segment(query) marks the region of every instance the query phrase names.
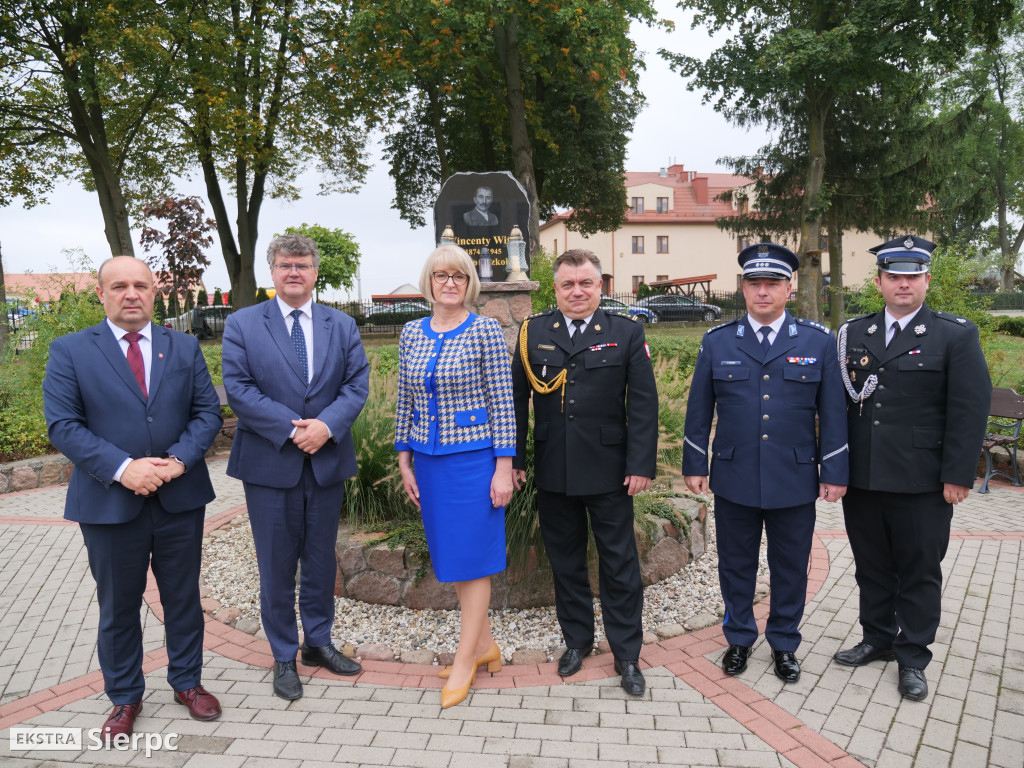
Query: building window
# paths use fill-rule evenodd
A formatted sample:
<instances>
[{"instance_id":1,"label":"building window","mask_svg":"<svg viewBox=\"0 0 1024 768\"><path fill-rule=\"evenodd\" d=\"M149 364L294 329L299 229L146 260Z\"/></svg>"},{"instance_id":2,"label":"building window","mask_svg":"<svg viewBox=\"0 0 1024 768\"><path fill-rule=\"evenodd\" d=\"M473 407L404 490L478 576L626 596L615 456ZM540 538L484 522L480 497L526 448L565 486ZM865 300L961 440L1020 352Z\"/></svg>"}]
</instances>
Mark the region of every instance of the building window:
<instances>
[{"instance_id":1,"label":"building window","mask_svg":"<svg viewBox=\"0 0 1024 768\"><path fill-rule=\"evenodd\" d=\"M662 214L669 212L669 197L657 197L657 213Z\"/></svg>"},{"instance_id":2,"label":"building window","mask_svg":"<svg viewBox=\"0 0 1024 768\"><path fill-rule=\"evenodd\" d=\"M638 291L641 285L644 285L645 281L643 275L633 275L632 278L632 290L635 294Z\"/></svg>"},{"instance_id":3,"label":"building window","mask_svg":"<svg viewBox=\"0 0 1024 768\"><path fill-rule=\"evenodd\" d=\"M644 197L633 197L631 204L631 212L634 214L644 214Z\"/></svg>"},{"instance_id":4,"label":"building window","mask_svg":"<svg viewBox=\"0 0 1024 768\"><path fill-rule=\"evenodd\" d=\"M737 237L737 253L740 252L751 244L750 238L742 237Z\"/></svg>"},{"instance_id":5,"label":"building window","mask_svg":"<svg viewBox=\"0 0 1024 768\"><path fill-rule=\"evenodd\" d=\"M553 253L554 253L556 257L556 259L559 254L558 247L558 240L556 237L553 241Z\"/></svg>"},{"instance_id":6,"label":"building window","mask_svg":"<svg viewBox=\"0 0 1024 768\"><path fill-rule=\"evenodd\" d=\"M662 254L669 253L669 236L657 236L656 247L656 252Z\"/></svg>"},{"instance_id":7,"label":"building window","mask_svg":"<svg viewBox=\"0 0 1024 768\"><path fill-rule=\"evenodd\" d=\"M644 236L634 236L630 239L632 240L632 253L637 254L644 254Z\"/></svg>"},{"instance_id":8,"label":"building window","mask_svg":"<svg viewBox=\"0 0 1024 768\"><path fill-rule=\"evenodd\" d=\"M657 282L666 281L669 279L669 275L658 275L657 274L656 279Z\"/></svg>"}]
</instances>

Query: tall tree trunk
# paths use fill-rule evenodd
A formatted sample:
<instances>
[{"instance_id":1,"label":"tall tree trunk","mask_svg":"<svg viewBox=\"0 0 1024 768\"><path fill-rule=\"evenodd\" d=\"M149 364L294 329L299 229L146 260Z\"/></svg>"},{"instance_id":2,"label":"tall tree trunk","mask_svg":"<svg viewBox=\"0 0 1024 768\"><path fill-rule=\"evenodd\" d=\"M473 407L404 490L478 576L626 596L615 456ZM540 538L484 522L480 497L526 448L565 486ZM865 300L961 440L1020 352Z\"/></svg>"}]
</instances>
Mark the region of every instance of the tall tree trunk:
<instances>
[{"instance_id":1,"label":"tall tree trunk","mask_svg":"<svg viewBox=\"0 0 1024 768\"><path fill-rule=\"evenodd\" d=\"M7 305L6 298L5 278L4 274L2 254L2 250L0 250L0 305L3 309L3 315L0 319L0 351L2 351L8 339L9 333L9 321L10 317Z\"/></svg>"},{"instance_id":2,"label":"tall tree trunk","mask_svg":"<svg viewBox=\"0 0 1024 768\"><path fill-rule=\"evenodd\" d=\"M426 89L430 109L432 125L440 171L440 178L442 185L451 174L449 168L446 143L442 123L442 111L438 100L436 87L432 85Z\"/></svg>"},{"instance_id":3,"label":"tall tree trunk","mask_svg":"<svg viewBox=\"0 0 1024 768\"><path fill-rule=\"evenodd\" d=\"M526 189L530 205L530 254L536 254L539 250L539 200L532 158L532 151L526 117L525 102L519 60L518 15L513 11L503 23L496 23L494 27L496 47L502 67L506 89L506 103L509 113L511 146L513 154L515 176ZM501 16L495 8L495 19Z\"/></svg>"},{"instance_id":4,"label":"tall tree trunk","mask_svg":"<svg viewBox=\"0 0 1024 768\"><path fill-rule=\"evenodd\" d=\"M823 321L820 236L822 215L820 204L820 196L825 166L825 111L819 106L825 99L809 97L808 136L809 150L801 210L801 229L799 249L800 266L798 276L797 315L819 322Z\"/></svg>"},{"instance_id":5,"label":"tall tree trunk","mask_svg":"<svg viewBox=\"0 0 1024 768\"><path fill-rule=\"evenodd\" d=\"M835 220L835 216L828 217L830 282L829 290L830 324L833 330L837 330L845 320L844 302L843 259L842 229Z\"/></svg>"}]
</instances>

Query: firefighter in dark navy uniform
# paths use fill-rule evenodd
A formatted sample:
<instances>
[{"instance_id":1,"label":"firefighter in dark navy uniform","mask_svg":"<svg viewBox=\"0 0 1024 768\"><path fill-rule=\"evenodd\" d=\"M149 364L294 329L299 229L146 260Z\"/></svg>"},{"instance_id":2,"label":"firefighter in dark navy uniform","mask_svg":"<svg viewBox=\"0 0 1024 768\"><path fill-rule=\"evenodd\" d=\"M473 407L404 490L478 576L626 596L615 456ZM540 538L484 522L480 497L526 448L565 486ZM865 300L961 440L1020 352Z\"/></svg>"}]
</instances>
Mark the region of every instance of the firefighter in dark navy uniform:
<instances>
[{"instance_id":1,"label":"firefighter in dark navy uniform","mask_svg":"<svg viewBox=\"0 0 1024 768\"><path fill-rule=\"evenodd\" d=\"M924 670L933 656L927 647L935 640L941 612L941 562L948 546L953 506L967 496L976 478L976 467L987 422L992 387L976 326L967 319L931 309L924 301L930 279L929 266L934 243L915 236L905 236L870 249L878 258L878 284L886 303L885 310L851 320L839 330L839 347L849 399L850 489L843 501L845 522L855 560L860 599L861 642L834 655L836 662L855 667L877 660L898 660L898 688L904 699L923 700L928 693Z\"/></svg>"},{"instance_id":2,"label":"firefighter in dark navy uniform","mask_svg":"<svg viewBox=\"0 0 1024 768\"><path fill-rule=\"evenodd\" d=\"M739 253L747 315L707 331L698 355L687 406L682 471L688 488L699 495L708 491L708 462L710 457L710 489L714 494L720 583L726 610L723 628L729 647L721 660L724 672L734 676L743 671L758 632L752 609L762 529L766 532L771 586L770 612L764 634L772 650L775 672L785 683L798 681L801 669L795 655L801 640L799 629L806 597L807 571L815 520L815 502L820 498L833 503L844 495L848 477L848 457L845 400L833 335L825 326L791 316L785 309L798 259L791 251L775 244L761 242ZM717 409L717 422L713 445L708 448L712 419Z\"/></svg>"},{"instance_id":3,"label":"firefighter in dark navy uniform","mask_svg":"<svg viewBox=\"0 0 1024 768\"><path fill-rule=\"evenodd\" d=\"M655 380L642 326L628 317L599 309L601 282L600 262L591 251L571 250L560 255L553 266L558 309L540 313L523 322L512 364L518 445L514 468L524 470L531 394L534 414L534 467L540 525L555 584L556 610L567 648L559 660L558 673L564 677L576 674L594 644L594 609L587 568L588 518L599 553L599 583L604 625L622 687L631 695L642 695L646 685L638 665L642 639L643 588L633 528L633 494L647 489L655 475L658 432L658 404Z\"/></svg>"}]
</instances>

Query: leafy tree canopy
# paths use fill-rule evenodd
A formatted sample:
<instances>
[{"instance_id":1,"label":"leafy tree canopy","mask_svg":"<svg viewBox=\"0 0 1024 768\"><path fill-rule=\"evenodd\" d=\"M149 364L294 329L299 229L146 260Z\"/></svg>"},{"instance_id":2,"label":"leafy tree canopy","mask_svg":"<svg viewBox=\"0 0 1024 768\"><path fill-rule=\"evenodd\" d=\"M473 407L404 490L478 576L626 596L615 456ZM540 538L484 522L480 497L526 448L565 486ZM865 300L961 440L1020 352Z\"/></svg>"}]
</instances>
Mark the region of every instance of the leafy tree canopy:
<instances>
[{"instance_id":1,"label":"leafy tree canopy","mask_svg":"<svg viewBox=\"0 0 1024 768\"><path fill-rule=\"evenodd\" d=\"M360 259L359 247L354 237L349 233L340 229L330 229L317 225L310 225L303 223L300 227L287 227L285 233L307 236L317 244L321 258L317 281L315 287L318 292L329 286L335 289L344 288L349 289L353 287Z\"/></svg>"}]
</instances>

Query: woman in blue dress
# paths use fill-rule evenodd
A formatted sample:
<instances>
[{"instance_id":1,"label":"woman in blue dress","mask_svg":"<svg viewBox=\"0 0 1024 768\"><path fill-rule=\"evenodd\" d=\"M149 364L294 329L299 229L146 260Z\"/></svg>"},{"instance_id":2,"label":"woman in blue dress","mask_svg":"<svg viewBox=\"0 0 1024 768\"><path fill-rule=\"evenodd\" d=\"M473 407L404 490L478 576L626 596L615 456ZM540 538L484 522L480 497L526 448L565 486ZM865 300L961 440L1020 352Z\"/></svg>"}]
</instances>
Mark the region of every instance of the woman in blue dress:
<instances>
[{"instance_id":1,"label":"woman in blue dress","mask_svg":"<svg viewBox=\"0 0 1024 768\"><path fill-rule=\"evenodd\" d=\"M442 708L464 701L480 665L493 672L501 668L501 652L493 639L487 613L491 591L490 576L506 569L504 509L518 483L512 465L516 442L509 352L498 321L469 311L481 288L469 255L456 245L441 245L429 255L420 279L420 291L432 302L433 315L406 323L399 342L399 375L395 442L405 493L420 508L434 572L439 581L454 582L461 609L460 638L453 665L440 674L449 678L441 693Z\"/></svg>"}]
</instances>

